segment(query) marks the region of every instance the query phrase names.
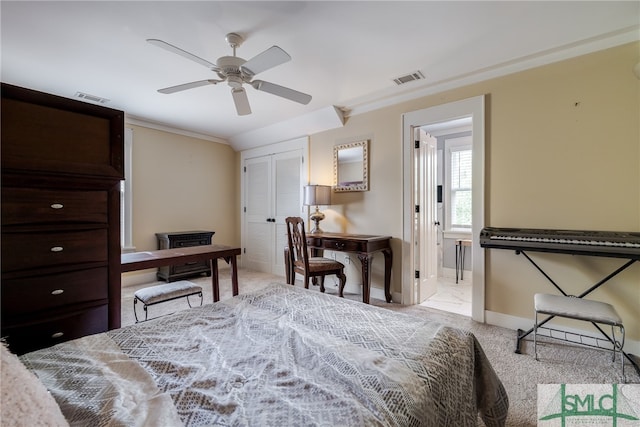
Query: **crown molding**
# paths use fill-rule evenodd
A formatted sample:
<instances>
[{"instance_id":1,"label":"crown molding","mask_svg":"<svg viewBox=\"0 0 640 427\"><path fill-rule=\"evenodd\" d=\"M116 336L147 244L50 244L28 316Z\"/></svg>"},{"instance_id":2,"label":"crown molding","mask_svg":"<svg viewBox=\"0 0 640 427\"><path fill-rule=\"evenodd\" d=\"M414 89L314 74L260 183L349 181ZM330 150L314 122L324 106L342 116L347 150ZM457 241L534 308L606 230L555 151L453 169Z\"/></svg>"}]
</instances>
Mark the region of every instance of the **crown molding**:
<instances>
[{"instance_id":1,"label":"crown molding","mask_svg":"<svg viewBox=\"0 0 640 427\"><path fill-rule=\"evenodd\" d=\"M225 139L214 136L191 131L174 127L168 125L147 120L126 114L125 115L125 123L157 130L200 139L222 144L229 145L229 141Z\"/></svg>"},{"instance_id":2,"label":"crown molding","mask_svg":"<svg viewBox=\"0 0 640 427\"><path fill-rule=\"evenodd\" d=\"M489 67L435 82L423 84L418 80L404 91L398 94L396 87L383 92L379 92L373 95L352 100L345 105L345 117L353 116L404 102L491 79L587 54L640 40L640 24L617 31L525 56Z\"/></svg>"}]
</instances>

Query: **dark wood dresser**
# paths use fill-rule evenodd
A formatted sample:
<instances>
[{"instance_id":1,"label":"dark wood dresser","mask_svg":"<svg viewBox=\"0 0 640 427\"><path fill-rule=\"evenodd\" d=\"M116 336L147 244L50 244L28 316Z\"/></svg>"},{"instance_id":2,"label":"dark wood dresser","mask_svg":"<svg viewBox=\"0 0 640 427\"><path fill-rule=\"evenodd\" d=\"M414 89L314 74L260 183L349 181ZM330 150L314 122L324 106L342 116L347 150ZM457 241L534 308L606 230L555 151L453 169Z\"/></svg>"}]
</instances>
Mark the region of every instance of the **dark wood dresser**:
<instances>
[{"instance_id":1,"label":"dark wood dresser","mask_svg":"<svg viewBox=\"0 0 640 427\"><path fill-rule=\"evenodd\" d=\"M216 233L212 231L184 231L182 232L170 232L156 233L157 242L158 249L170 249L193 246L212 245L212 236ZM211 269L207 261L196 261L183 264L159 267L157 274L157 278L169 282L188 277L204 274L211 277Z\"/></svg>"},{"instance_id":2,"label":"dark wood dresser","mask_svg":"<svg viewBox=\"0 0 640 427\"><path fill-rule=\"evenodd\" d=\"M124 176L124 112L2 83L1 91L1 219L2 223L1 258L1 334L7 341L11 350L19 354L82 336L120 327L121 287L120 274L120 181Z\"/></svg>"}]
</instances>

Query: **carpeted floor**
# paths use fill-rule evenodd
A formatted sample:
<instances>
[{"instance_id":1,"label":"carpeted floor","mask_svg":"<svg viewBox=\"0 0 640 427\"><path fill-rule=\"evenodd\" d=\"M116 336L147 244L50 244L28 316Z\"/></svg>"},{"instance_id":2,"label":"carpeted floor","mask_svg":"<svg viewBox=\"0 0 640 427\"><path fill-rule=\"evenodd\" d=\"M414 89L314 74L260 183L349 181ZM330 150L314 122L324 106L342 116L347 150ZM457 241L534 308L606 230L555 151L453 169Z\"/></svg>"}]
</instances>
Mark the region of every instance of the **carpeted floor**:
<instances>
[{"instance_id":1,"label":"carpeted floor","mask_svg":"<svg viewBox=\"0 0 640 427\"><path fill-rule=\"evenodd\" d=\"M371 304L412 315L424 317L473 332L482 346L508 393L510 401L509 415L506 426L537 426L537 384L607 384L621 382L619 358L612 365L610 352L559 343L538 342L539 362L533 358L533 343L527 340L523 345L523 354L514 354L516 331L478 323L467 317L419 306L408 306L372 299ZM285 278L239 268L238 272L240 293L245 293L257 289L271 282L283 282ZM122 288L122 326L135 323L133 313L133 294L137 289L162 282ZM149 307L149 318L189 308L187 301L183 298ZM231 298L230 272L228 268L220 268L220 293L221 299ZM211 278L205 276L187 279L202 286L205 304L212 302ZM627 361L625 371L628 383L640 384L640 377ZM337 289L329 279L326 293L337 295ZM346 298L361 300L361 294L345 294ZM191 304L199 304L199 297L190 297ZM144 318L142 307L138 304L138 316Z\"/></svg>"}]
</instances>

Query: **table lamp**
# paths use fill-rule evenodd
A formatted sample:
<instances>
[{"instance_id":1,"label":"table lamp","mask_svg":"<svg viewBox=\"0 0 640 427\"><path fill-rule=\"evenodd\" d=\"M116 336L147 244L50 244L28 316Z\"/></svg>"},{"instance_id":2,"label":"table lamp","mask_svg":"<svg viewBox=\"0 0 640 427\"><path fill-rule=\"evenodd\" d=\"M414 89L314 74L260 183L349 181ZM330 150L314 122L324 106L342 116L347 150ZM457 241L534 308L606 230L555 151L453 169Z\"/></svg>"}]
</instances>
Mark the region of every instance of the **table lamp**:
<instances>
[{"instance_id":1,"label":"table lamp","mask_svg":"<svg viewBox=\"0 0 640 427\"><path fill-rule=\"evenodd\" d=\"M309 185L304 187L304 206L315 206L315 211L310 216L310 218L315 224L314 228L309 233L323 233L319 226L319 222L325 218L325 214L319 211L319 205L330 205L331 201L331 186L321 185Z\"/></svg>"}]
</instances>

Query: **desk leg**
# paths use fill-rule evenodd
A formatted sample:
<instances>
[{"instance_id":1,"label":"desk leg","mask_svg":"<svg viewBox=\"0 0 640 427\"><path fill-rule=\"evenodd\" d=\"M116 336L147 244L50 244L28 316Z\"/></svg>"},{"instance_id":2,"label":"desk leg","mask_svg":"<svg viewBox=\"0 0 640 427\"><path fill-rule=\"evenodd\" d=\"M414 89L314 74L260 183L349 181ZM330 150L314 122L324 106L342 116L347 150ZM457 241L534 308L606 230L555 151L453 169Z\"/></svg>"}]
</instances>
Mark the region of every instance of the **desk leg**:
<instances>
[{"instance_id":1,"label":"desk leg","mask_svg":"<svg viewBox=\"0 0 640 427\"><path fill-rule=\"evenodd\" d=\"M234 254L234 256L230 257L231 270L232 292L232 296L237 296L239 293L238 279L237 268L237 258Z\"/></svg>"},{"instance_id":2,"label":"desk leg","mask_svg":"<svg viewBox=\"0 0 640 427\"><path fill-rule=\"evenodd\" d=\"M217 259L210 259L211 270L212 284L213 302L216 302L220 300L219 289L219 283L218 264Z\"/></svg>"},{"instance_id":3,"label":"desk leg","mask_svg":"<svg viewBox=\"0 0 640 427\"><path fill-rule=\"evenodd\" d=\"M458 284L458 280L459 262L459 251L460 251L458 243L456 243L455 250L455 256L456 280L456 284Z\"/></svg>"},{"instance_id":4,"label":"desk leg","mask_svg":"<svg viewBox=\"0 0 640 427\"><path fill-rule=\"evenodd\" d=\"M369 305L370 297L370 292L371 278L369 272L371 262L373 258L373 254L369 253L359 253L358 257L361 262L362 268L363 292L363 302Z\"/></svg>"},{"instance_id":5,"label":"desk leg","mask_svg":"<svg viewBox=\"0 0 640 427\"><path fill-rule=\"evenodd\" d=\"M383 252L385 260L385 284L384 282L385 290L385 294L386 302L389 303L392 301L392 296L390 290L391 279L392 257L392 253L391 249L385 249L381 252Z\"/></svg>"},{"instance_id":6,"label":"desk leg","mask_svg":"<svg viewBox=\"0 0 640 427\"><path fill-rule=\"evenodd\" d=\"M291 284L290 277L291 279L291 269L290 271L291 264L289 256L289 251L288 247L284 247L284 260L285 270L286 282L287 284Z\"/></svg>"}]
</instances>

